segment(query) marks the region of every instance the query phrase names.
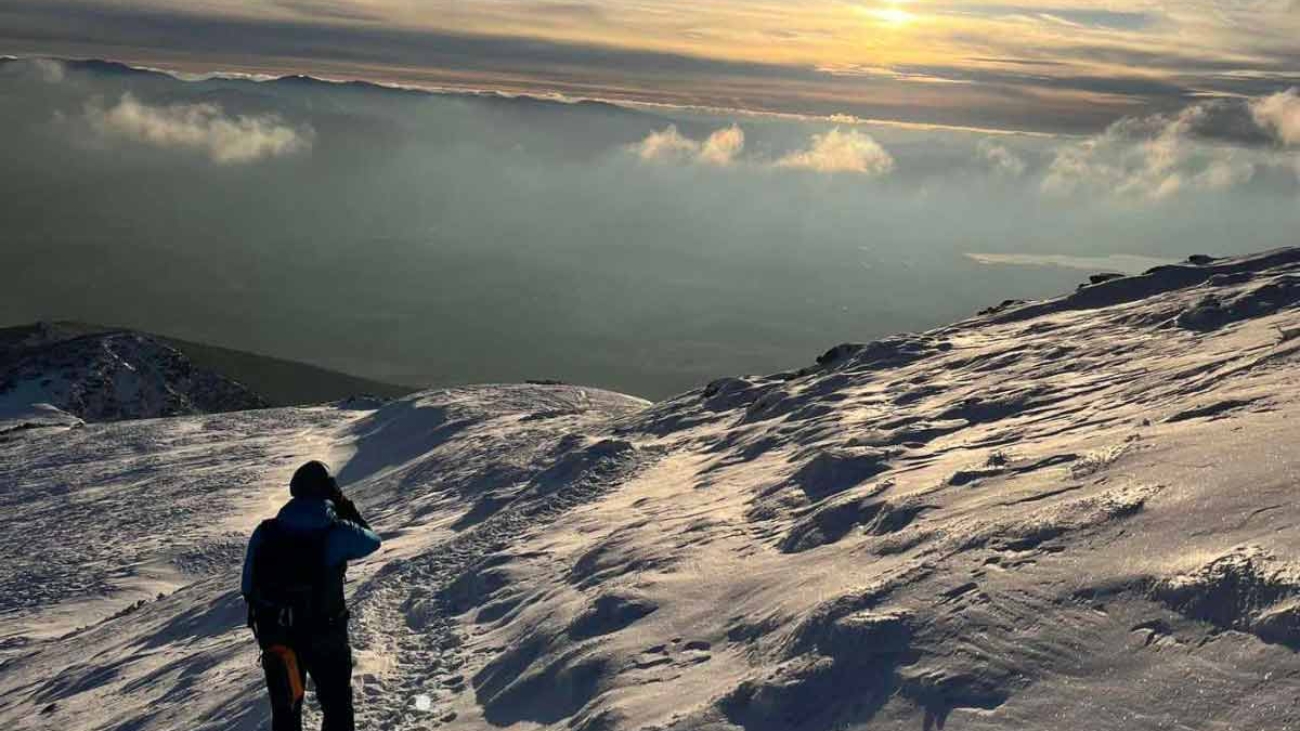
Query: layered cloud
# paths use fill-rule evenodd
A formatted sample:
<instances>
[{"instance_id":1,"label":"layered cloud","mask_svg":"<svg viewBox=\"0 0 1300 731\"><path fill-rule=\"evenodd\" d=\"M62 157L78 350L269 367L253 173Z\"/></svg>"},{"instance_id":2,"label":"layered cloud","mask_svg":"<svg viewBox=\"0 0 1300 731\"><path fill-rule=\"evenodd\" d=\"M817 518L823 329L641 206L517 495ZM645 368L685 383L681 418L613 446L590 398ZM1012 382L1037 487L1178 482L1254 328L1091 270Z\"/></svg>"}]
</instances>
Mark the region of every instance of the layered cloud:
<instances>
[{"instance_id":1,"label":"layered cloud","mask_svg":"<svg viewBox=\"0 0 1300 731\"><path fill-rule=\"evenodd\" d=\"M290 126L277 115L227 115L219 104L202 103L155 106L144 103L129 93L123 95L117 104L107 108L93 104L87 107L85 117L92 129L105 140L121 140L161 148L187 150L203 154L216 164L224 165L245 164L268 158L290 155L310 149L314 135L311 129Z\"/></svg>"},{"instance_id":2,"label":"layered cloud","mask_svg":"<svg viewBox=\"0 0 1300 731\"><path fill-rule=\"evenodd\" d=\"M879 175L891 172L895 166L894 158L870 136L855 129L844 131L837 127L825 133L812 135L810 146L806 149L790 153L776 161L775 166L785 168L798 168L827 173L855 173L867 175Z\"/></svg>"},{"instance_id":3,"label":"layered cloud","mask_svg":"<svg viewBox=\"0 0 1300 731\"><path fill-rule=\"evenodd\" d=\"M1198 0L1120 8L1102 0L1054 0L1040 3L943 0L922 3L893 0L765 2L760 13L746 0L619 2L611 0L505 0L471 3L447 0L234 0L196 4L173 0L11 0L0 4L0 45L15 52L114 56L129 48L134 61L163 66L183 57L188 68L222 67L251 74L303 72L417 85L593 97L615 100L824 115L843 112L866 118L1016 130L1092 133L1125 114L1168 113L1196 93L1267 96L1294 84L1300 17L1292 0Z\"/></svg>"}]
</instances>

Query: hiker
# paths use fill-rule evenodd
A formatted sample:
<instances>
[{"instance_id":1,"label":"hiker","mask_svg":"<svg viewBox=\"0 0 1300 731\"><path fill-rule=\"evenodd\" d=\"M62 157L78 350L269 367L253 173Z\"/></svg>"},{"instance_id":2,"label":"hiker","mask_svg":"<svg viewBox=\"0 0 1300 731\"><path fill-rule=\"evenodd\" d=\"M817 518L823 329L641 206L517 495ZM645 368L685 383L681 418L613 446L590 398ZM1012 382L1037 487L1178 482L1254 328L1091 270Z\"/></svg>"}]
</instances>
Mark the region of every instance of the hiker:
<instances>
[{"instance_id":1,"label":"hiker","mask_svg":"<svg viewBox=\"0 0 1300 731\"><path fill-rule=\"evenodd\" d=\"M251 536L244 565L241 590L248 607L248 623L258 642L271 702L273 731L301 731L302 705L306 676L312 676L323 714L322 731L354 731L351 679L352 660L347 628L348 613L343 591L347 560L359 559L377 550L381 542L349 498L343 495L325 463L312 460L296 470L290 482L291 500L282 507L275 518L263 521Z\"/></svg>"}]
</instances>

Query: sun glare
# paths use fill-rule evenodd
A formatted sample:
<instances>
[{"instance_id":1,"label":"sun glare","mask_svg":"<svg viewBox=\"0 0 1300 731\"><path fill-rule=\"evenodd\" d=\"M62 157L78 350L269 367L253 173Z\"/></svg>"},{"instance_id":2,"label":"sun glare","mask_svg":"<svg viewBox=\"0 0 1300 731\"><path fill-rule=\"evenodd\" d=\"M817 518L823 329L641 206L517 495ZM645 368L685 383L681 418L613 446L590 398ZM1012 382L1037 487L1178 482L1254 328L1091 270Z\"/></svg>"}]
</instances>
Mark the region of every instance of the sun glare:
<instances>
[{"instance_id":1,"label":"sun glare","mask_svg":"<svg viewBox=\"0 0 1300 731\"><path fill-rule=\"evenodd\" d=\"M914 14L897 7L889 7L876 9L871 12L872 16L890 25L902 25L911 21L915 18Z\"/></svg>"},{"instance_id":2,"label":"sun glare","mask_svg":"<svg viewBox=\"0 0 1300 731\"><path fill-rule=\"evenodd\" d=\"M908 3L908 0L884 0L884 2L871 7L857 6L857 11L877 22L889 26L900 26L905 25L915 20L917 16L902 7Z\"/></svg>"}]
</instances>

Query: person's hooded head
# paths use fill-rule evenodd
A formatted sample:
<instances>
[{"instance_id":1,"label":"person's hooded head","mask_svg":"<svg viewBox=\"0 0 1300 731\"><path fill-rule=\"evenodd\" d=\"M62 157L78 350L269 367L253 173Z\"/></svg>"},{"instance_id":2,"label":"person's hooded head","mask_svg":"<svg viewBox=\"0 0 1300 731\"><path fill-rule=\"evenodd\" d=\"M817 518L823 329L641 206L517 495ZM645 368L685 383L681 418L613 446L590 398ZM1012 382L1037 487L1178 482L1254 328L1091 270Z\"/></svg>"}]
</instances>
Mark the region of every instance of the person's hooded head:
<instances>
[{"instance_id":1,"label":"person's hooded head","mask_svg":"<svg viewBox=\"0 0 1300 731\"><path fill-rule=\"evenodd\" d=\"M296 470L290 482L290 494L296 498L328 499L337 488L335 479L331 474L328 465L320 461L314 460L304 464Z\"/></svg>"}]
</instances>

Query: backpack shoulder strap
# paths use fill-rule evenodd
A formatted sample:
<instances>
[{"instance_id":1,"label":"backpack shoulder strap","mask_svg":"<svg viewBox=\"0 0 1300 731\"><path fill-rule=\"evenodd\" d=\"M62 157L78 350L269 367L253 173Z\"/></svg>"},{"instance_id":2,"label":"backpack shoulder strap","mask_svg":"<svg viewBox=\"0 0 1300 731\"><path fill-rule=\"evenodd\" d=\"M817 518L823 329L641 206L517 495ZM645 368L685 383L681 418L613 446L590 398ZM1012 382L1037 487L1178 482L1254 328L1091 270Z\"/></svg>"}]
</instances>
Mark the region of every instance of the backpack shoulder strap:
<instances>
[{"instance_id":1,"label":"backpack shoulder strap","mask_svg":"<svg viewBox=\"0 0 1300 731\"><path fill-rule=\"evenodd\" d=\"M262 606L267 603L262 591L265 577L263 577L268 559L268 552L276 549L276 544L280 534L280 527L277 518L270 518L262 520L256 531L258 538L257 550L252 560L252 577L251 592L248 598L250 605L250 610ZM253 621L250 616L250 626Z\"/></svg>"}]
</instances>

